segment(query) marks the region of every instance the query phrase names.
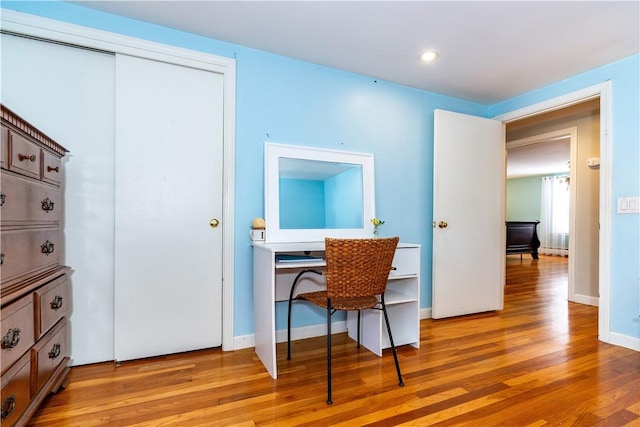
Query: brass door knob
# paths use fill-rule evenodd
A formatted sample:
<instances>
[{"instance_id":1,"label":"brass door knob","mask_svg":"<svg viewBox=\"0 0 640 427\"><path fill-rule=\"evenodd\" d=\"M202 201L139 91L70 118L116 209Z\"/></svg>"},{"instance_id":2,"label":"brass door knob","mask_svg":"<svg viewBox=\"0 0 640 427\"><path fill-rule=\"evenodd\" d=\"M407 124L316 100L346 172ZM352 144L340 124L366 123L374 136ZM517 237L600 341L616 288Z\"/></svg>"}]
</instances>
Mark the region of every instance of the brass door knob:
<instances>
[{"instance_id":1,"label":"brass door knob","mask_svg":"<svg viewBox=\"0 0 640 427\"><path fill-rule=\"evenodd\" d=\"M447 222L443 221L440 221L438 224L439 228L446 228L448 226Z\"/></svg>"},{"instance_id":2,"label":"brass door knob","mask_svg":"<svg viewBox=\"0 0 640 427\"><path fill-rule=\"evenodd\" d=\"M210 224L211 228L215 228L218 227L219 223L220 223L218 219L214 218L210 220Z\"/></svg>"}]
</instances>

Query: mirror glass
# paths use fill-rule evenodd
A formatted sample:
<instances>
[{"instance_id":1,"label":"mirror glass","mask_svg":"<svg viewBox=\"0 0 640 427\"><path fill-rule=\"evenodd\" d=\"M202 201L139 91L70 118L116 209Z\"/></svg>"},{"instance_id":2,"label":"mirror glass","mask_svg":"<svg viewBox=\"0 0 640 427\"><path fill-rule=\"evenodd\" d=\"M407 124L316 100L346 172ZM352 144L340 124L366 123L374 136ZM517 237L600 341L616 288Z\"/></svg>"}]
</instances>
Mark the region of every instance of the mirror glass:
<instances>
[{"instance_id":1,"label":"mirror glass","mask_svg":"<svg viewBox=\"0 0 640 427\"><path fill-rule=\"evenodd\" d=\"M326 229L359 228L364 226L363 209L362 165L358 164L322 162L321 161L289 158L282 157L279 161L279 228L284 229Z\"/></svg>"},{"instance_id":2,"label":"mirror glass","mask_svg":"<svg viewBox=\"0 0 640 427\"><path fill-rule=\"evenodd\" d=\"M325 237L371 237L371 228L368 220L374 217L373 155L307 147L267 143L265 147L265 195L266 243L323 241Z\"/></svg>"}]
</instances>

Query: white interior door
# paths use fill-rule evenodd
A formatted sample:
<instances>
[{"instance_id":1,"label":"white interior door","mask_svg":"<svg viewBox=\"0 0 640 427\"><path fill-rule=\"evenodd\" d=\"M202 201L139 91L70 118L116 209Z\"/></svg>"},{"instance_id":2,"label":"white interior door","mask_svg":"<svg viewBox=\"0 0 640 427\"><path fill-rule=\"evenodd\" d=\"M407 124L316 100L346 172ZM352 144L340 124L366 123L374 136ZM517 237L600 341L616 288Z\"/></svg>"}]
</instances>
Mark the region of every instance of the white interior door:
<instances>
[{"instance_id":1,"label":"white interior door","mask_svg":"<svg viewBox=\"0 0 640 427\"><path fill-rule=\"evenodd\" d=\"M212 229L209 222L215 218L222 221L223 131L223 76L216 73L122 55L116 55L116 125L115 266L115 360L125 360L211 347L221 345L222 315L222 225Z\"/></svg>"},{"instance_id":2,"label":"white interior door","mask_svg":"<svg viewBox=\"0 0 640 427\"><path fill-rule=\"evenodd\" d=\"M503 305L505 256L505 157L503 124L498 121L436 109L434 131L434 200L433 261L432 318L441 318L502 309Z\"/></svg>"}]
</instances>

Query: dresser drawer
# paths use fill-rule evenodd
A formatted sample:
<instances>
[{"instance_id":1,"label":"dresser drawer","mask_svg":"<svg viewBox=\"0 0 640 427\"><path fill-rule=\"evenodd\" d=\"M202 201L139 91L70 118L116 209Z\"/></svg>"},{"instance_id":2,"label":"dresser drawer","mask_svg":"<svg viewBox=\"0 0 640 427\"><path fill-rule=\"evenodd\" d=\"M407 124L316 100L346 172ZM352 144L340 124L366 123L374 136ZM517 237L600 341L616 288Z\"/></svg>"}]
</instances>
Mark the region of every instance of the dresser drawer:
<instances>
[{"instance_id":1,"label":"dresser drawer","mask_svg":"<svg viewBox=\"0 0 640 427\"><path fill-rule=\"evenodd\" d=\"M61 160L59 157L52 154L44 150L42 152L43 161L42 168L42 180L50 183L55 185L59 185L61 181Z\"/></svg>"},{"instance_id":2,"label":"dresser drawer","mask_svg":"<svg viewBox=\"0 0 640 427\"><path fill-rule=\"evenodd\" d=\"M9 284L14 279L29 274L33 274L53 268L59 264L61 247L59 245L60 233L58 228L48 228L46 229L31 229L6 231L2 233L1 240L2 262L0 270L2 277L2 288Z\"/></svg>"},{"instance_id":3,"label":"dresser drawer","mask_svg":"<svg viewBox=\"0 0 640 427\"><path fill-rule=\"evenodd\" d=\"M44 334L63 317L69 312L71 300L70 295L69 283L65 274L49 283L38 289L34 293L34 307L36 318L36 338Z\"/></svg>"},{"instance_id":4,"label":"dresser drawer","mask_svg":"<svg viewBox=\"0 0 640 427\"><path fill-rule=\"evenodd\" d=\"M41 155L41 149L35 144L18 134L10 130L9 131L9 169L15 172L38 179L40 179Z\"/></svg>"},{"instance_id":5,"label":"dresser drawer","mask_svg":"<svg viewBox=\"0 0 640 427\"><path fill-rule=\"evenodd\" d=\"M60 219L61 206L60 201L60 189L19 176L8 173L2 172L0 190L4 196L0 204L1 219L3 224L14 223L19 224L33 222L53 222L57 223Z\"/></svg>"},{"instance_id":6,"label":"dresser drawer","mask_svg":"<svg viewBox=\"0 0 640 427\"><path fill-rule=\"evenodd\" d=\"M36 386L34 393L42 387L49 378L59 364L70 354L68 333L68 329L66 319L63 319L39 341L35 345L32 350L32 384Z\"/></svg>"},{"instance_id":7,"label":"dresser drawer","mask_svg":"<svg viewBox=\"0 0 640 427\"><path fill-rule=\"evenodd\" d=\"M0 131L0 167L4 168L8 168L8 135L9 129L5 126L1 126Z\"/></svg>"},{"instance_id":8,"label":"dresser drawer","mask_svg":"<svg viewBox=\"0 0 640 427\"><path fill-rule=\"evenodd\" d=\"M2 341L0 353L0 363L3 376L5 371L29 349L35 343L34 334L34 308L32 295L29 294L12 303L2 307L2 311L0 332Z\"/></svg>"},{"instance_id":9,"label":"dresser drawer","mask_svg":"<svg viewBox=\"0 0 640 427\"><path fill-rule=\"evenodd\" d=\"M2 388L0 397L2 412L2 426L12 426L18 420L27 407L30 402L31 394L30 396L31 363L30 354L26 353L22 358L5 373L2 376Z\"/></svg>"}]
</instances>

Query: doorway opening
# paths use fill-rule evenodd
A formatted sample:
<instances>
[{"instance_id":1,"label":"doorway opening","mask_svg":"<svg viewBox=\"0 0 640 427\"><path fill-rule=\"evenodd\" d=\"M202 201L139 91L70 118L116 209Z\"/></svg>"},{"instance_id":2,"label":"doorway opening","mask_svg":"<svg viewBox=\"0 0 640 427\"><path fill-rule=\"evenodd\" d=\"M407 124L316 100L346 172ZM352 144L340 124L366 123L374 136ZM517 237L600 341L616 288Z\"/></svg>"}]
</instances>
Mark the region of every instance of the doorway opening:
<instances>
[{"instance_id":1,"label":"doorway opening","mask_svg":"<svg viewBox=\"0 0 640 427\"><path fill-rule=\"evenodd\" d=\"M541 204L544 176L568 173L568 187L570 198L568 244L570 256L567 294L570 301L597 306L599 297L599 242L600 176L598 168L591 165L600 153L600 97L559 109L511 122L506 125L507 168L507 209L511 197L521 199L530 196L529 215L535 215L537 210L539 217L525 220L542 220ZM535 190L526 195L517 194L517 187L511 185L518 176L521 186L524 181ZM543 234L544 228L550 224L541 222L538 234ZM564 243L562 234L558 239L557 250ZM508 208L507 219L512 219ZM514 215L523 215L522 211Z\"/></svg>"}]
</instances>

